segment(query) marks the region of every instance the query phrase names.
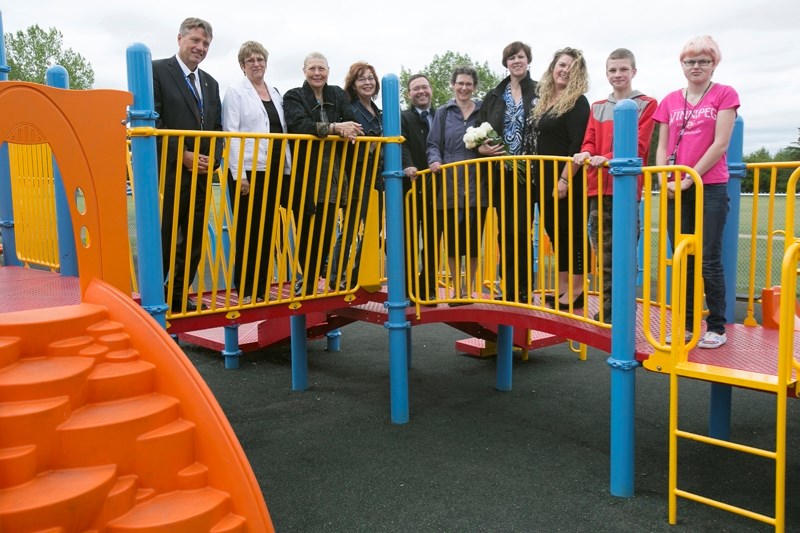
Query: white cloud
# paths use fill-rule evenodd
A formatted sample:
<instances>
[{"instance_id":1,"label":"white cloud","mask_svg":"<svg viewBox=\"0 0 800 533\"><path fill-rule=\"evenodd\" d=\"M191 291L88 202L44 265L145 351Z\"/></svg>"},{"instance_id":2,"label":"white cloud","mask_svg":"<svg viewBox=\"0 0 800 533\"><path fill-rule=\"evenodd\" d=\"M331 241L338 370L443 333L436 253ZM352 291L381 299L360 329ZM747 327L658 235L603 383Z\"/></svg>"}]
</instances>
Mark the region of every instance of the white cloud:
<instances>
[{"instance_id":1,"label":"white cloud","mask_svg":"<svg viewBox=\"0 0 800 533\"><path fill-rule=\"evenodd\" d=\"M323 52L330 59L332 83L340 84L350 63L364 59L373 64L380 75L400 72L401 66L413 70L423 68L437 54L450 50L467 54L501 73L500 52L513 39L528 42L533 48L532 76L538 78L555 50L567 45L583 49L591 74L590 101L602 98L609 92L603 68L607 53L617 47L628 47L636 54L638 70L635 87L659 99L685 84L677 59L682 44L695 35L710 33L719 43L724 56L714 79L737 88L742 102L740 112L745 120L745 153L764 147L773 152L798 140L800 105L796 86L800 76L800 33L796 29L800 6L795 0L769 0L758 2L674 0L667 6L644 9L644 4L600 4L586 0L574 0L568 4L555 3L479 2L472 0L430 2L421 4L339 6L318 0L276 3L247 0L232 3L202 0L187 4L148 0L138 2L29 0L16 2L2 10L4 32L23 30L32 24L57 28L64 34L64 44L85 56L95 69L95 88L127 89L125 51L134 41L146 44L154 58L175 54L177 29L185 16L205 17L214 27L214 41L203 68L216 77L223 90L242 75L235 58L240 43L252 39L262 42L270 52L268 80L283 92L302 83L302 58L313 49Z\"/></svg>"}]
</instances>

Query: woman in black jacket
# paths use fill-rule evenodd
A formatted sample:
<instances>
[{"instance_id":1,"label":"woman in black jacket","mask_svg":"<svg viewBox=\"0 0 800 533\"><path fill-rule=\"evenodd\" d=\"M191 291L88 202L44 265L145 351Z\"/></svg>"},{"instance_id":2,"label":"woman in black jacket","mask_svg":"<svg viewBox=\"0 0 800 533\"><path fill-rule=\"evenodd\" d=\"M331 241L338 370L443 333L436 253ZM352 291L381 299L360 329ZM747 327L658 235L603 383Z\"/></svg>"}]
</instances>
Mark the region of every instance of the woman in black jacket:
<instances>
[{"instance_id":1,"label":"woman in black jacket","mask_svg":"<svg viewBox=\"0 0 800 533\"><path fill-rule=\"evenodd\" d=\"M297 250L300 267L303 271L303 281L296 291L298 295L315 293L335 230L335 220L338 209L337 197L342 198L347 186L347 177L341 170L342 147L324 139L331 133L354 141L356 136L364 134L360 124L356 121L346 94L340 87L327 85L329 70L327 59L319 52L313 52L305 58L303 70L306 80L302 87L289 90L284 97L284 112L289 133L317 135L322 140L298 141L292 208L298 220L298 241Z\"/></svg>"},{"instance_id":2,"label":"woman in black jacket","mask_svg":"<svg viewBox=\"0 0 800 533\"><path fill-rule=\"evenodd\" d=\"M533 225L535 198L533 186L527 175L520 172L514 177L514 165L495 165L492 173L495 207L498 213L504 300L528 303L534 284L531 251L531 229ZM479 124L488 121L503 140L503 144L493 145L486 141L477 149L483 156L523 155L523 141L526 118L534 104L537 84L529 76L529 65L532 58L530 46L516 40L505 47L502 54L502 63L510 74L485 96L478 120Z\"/></svg>"}]
</instances>

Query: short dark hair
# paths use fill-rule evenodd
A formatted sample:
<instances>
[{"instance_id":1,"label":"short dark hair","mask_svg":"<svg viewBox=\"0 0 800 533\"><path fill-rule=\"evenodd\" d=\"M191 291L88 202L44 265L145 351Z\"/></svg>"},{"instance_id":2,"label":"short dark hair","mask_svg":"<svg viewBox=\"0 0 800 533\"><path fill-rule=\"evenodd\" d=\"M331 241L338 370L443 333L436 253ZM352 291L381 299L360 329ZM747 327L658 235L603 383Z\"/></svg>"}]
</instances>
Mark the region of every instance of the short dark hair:
<instances>
[{"instance_id":1,"label":"short dark hair","mask_svg":"<svg viewBox=\"0 0 800 533\"><path fill-rule=\"evenodd\" d=\"M410 84L415 80L421 78L425 79L428 83L429 84L430 84L430 80L429 80L428 76L422 73L417 73L410 76L407 82L407 89L410 89Z\"/></svg>"},{"instance_id":2,"label":"short dark hair","mask_svg":"<svg viewBox=\"0 0 800 533\"><path fill-rule=\"evenodd\" d=\"M515 41L506 46L503 50L502 55L502 63L503 67L507 67L507 61L509 57L516 54L520 51L523 51L525 54L529 63L532 61L532 54L531 49L529 45L520 41Z\"/></svg>"},{"instance_id":3,"label":"short dark hair","mask_svg":"<svg viewBox=\"0 0 800 533\"><path fill-rule=\"evenodd\" d=\"M634 54L629 50L625 48L618 48L611 52L606 60L616 60L629 59L633 69L636 69L636 63Z\"/></svg>"},{"instance_id":4,"label":"short dark hair","mask_svg":"<svg viewBox=\"0 0 800 533\"><path fill-rule=\"evenodd\" d=\"M179 29L179 34L183 36L187 34L191 30L197 28L203 29L206 33L210 41L213 37L213 31L210 23L202 19L193 17L189 17L182 22Z\"/></svg>"},{"instance_id":5,"label":"short dark hair","mask_svg":"<svg viewBox=\"0 0 800 533\"><path fill-rule=\"evenodd\" d=\"M451 85L455 84L457 79L458 75L470 75L473 79L474 86L477 87L479 82L477 70L473 66L469 65L463 65L455 68L451 76Z\"/></svg>"}]
</instances>

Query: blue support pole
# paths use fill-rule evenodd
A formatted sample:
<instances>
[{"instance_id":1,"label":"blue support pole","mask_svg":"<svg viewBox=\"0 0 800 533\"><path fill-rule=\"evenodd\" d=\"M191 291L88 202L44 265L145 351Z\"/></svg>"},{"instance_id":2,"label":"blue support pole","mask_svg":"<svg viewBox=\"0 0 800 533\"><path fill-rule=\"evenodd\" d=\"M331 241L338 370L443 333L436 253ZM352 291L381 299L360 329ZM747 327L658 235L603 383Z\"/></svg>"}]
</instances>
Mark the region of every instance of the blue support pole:
<instances>
[{"instance_id":1,"label":"blue support pole","mask_svg":"<svg viewBox=\"0 0 800 533\"><path fill-rule=\"evenodd\" d=\"M338 328L334 330L326 333L327 344L326 345L326 350L330 352L339 352L340 350L341 339L342 333Z\"/></svg>"},{"instance_id":2,"label":"blue support pole","mask_svg":"<svg viewBox=\"0 0 800 533\"><path fill-rule=\"evenodd\" d=\"M642 161L638 156L638 108L632 100L627 99L618 103L614 111L614 157L610 163L614 184L612 220L612 320L611 355L607 362L611 366L610 445L610 491L613 496L632 497L634 493L635 434L635 369L638 364L635 359L636 295L636 277L637 263L636 252L637 176L642 172Z\"/></svg>"},{"instance_id":3,"label":"blue support pole","mask_svg":"<svg viewBox=\"0 0 800 533\"><path fill-rule=\"evenodd\" d=\"M722 259L726 290L726 322L731 323L735 322L736 304L738 251L741 187L742 178L746 175L746 166L743 160L743 136L744 122L741 116L737 115L727 154L729 177L727 187L730 203L730 209L723 232L722 243ZM712 382L710 389L709 436L723 440L730 440L730 432L732 401L732 386Z\"/></svg>"},{"instance_id":4,"label":"blue support pole","mask_svg":"<svg viewBox=\"0 0 800 533\"><path fill-rule=\"evenodd\" d=\"M498 325L497 344L496 389L500 391L510 391L512 387L513 344L513 327L506 325Z\"/></svg>"},{"instance_id":5,"label":"blue support pole","mask_svg":"<svg viewBox=\"0 0 800 533\"><path fill-rule=\"evenodd\" d=\"M78 276L77 252L73 234L73 227L67 195L61 174L57 164L55 153L52 157L58 244L59 254L60 274L66 276ZM54 65L46 70L46 85L54 88L69 89L69 75L65 68L59 65Z\"/></svg>"},{"instance_id":6,"label":"blue support pole","mask_svg":"<svg viewBox=\"0 0 800 533\"><path fill-rule=\"evenodd\" d=\"M731 323L735 322L739 231L741 182L746 173L746 166L743 160L743 135L744 123L742 117L738 116L735 121L734 126L727 153L729 177L727 188L730 201L730 209L723 232L722 243L722 259L726 288L726 322Z\"/></svg>"},{"instance_id":7,"label":"blue support pole","mask_svg":"<svg viewBox=\"0 0 800 533\"><path fill-rule=\"evenodd\" d=\"M145 136L134 135L131 139L132 167L136 202L135 211L137 254L140 293L142 307L153 316L162 327L166 327L165 313L168 307L165 300L161 245L156 137L151 135ZM128 89L133 95L133 103L129 109L128 117L131 128L145 127L154 128L157 116L154 110L154 98L151 59L150 51L143 43L133 43L126 50Z\"/></svg>"},{"instance_id":8,"label":"blue support pole","mask_svg":"<svg viewBox=\"0 0 800 533\"><path fill-rule=\"evenodd\" d=\"M402 203L403 178L400 143L390 142L384 149L384 169L385 185L388 297L385 305L388 310L388 319L385 326L389 331L390 384L391 422L398 424L408 423L409 418L408 367L408 343L410 324L406 319L405 312L408 305L405 294L404 257L404 227ZM390 74L383 77L382 84L383 123L384 136L395 137L400 135L399 81L396 75Z\"/></svg>"},{"instance_id":9,"label":"blue support pole","mask_svg":"<svg viewBox=\"0 0 800 533\"><path fill-rule=\"evenodd\" d=\"M644 202L639 202L638 209L639 221L642 221L638 235L637 252L637 265L636 286L641 287L644 281L643 279L644 265L644 230L650 231L649 225L645 229L644 218Z\"/></svg>"},{"instance_id":10,"label":"blue support pole","mask_svg":"<svg viewBox=\"0 0 800 533\"><path fill-rule=\"evenodd\" d=\"M308 385L307 343L307 319L306 315L291 315L290 320L291 348L291 362L292 390L297 391L303 391L307 389Z\"/></svg>"},{"instance_id":11,"label":"blue support pole","mask_svg":"<svg viewBox=\"0 0 800 533\"><path fill-rule=\"evenodd\" d=\"M8 266L21 266L21 262L17 259L15 239L13 207L10 176L10 167L8 146L5 142L0 145L0 237L2 237L3 251L3 265ZM7 81L10 69L7 65L2 18L2 13L0 10L0 81Z\"/></svg>"},{"instance_id":12,"label":"blue support pole","mask_svg":"<svg viewBox=\"0 0 800 533\"><path fill-rule=\"evenodd\" d=\"M224 348L222 354L224 358L224 364L226 369L236 369L240 368L240 358L242 354L241 350L239 349L238 324L224 326Z\"/></svg>"}]
</instances>

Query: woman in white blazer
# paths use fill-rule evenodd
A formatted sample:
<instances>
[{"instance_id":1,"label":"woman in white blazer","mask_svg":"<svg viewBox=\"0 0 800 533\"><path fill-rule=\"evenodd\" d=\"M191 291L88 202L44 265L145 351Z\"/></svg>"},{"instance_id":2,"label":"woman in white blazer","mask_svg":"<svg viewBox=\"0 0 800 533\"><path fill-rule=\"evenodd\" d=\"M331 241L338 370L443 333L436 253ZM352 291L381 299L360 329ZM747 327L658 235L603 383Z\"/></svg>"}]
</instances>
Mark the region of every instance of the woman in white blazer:
<instances>
[{"instance_id":1,"label":"woman in white blazer","mask_svg":"<svg viewBox=\"0 0 800 533\"><path fill-rule=\"evenodd\" d=\"M284 205L291 172L291 158L288 141L252 137L247 134L282 133L287 132L281 96L277 89L268 85L265 79L267 67L268 52L259 42L247 41L239 49L238 60L245 77L227 90L223 102L223 131L240 132L244 136L231 138L228 162L228 187L230 204L235 224L231 232L235 234L234 277L233 281L241 302L247 304L254 300L263 301L267 296L273 273L270 269L273 252L282 240L276 230L280 227L279 206Z\"/></svg>"}]
</instances>

